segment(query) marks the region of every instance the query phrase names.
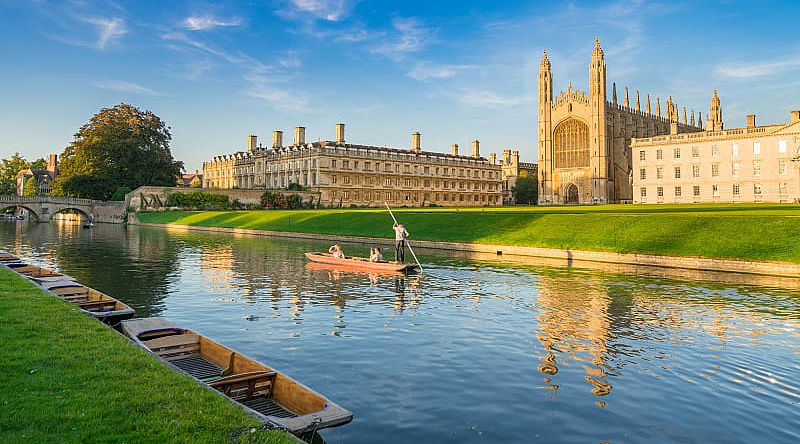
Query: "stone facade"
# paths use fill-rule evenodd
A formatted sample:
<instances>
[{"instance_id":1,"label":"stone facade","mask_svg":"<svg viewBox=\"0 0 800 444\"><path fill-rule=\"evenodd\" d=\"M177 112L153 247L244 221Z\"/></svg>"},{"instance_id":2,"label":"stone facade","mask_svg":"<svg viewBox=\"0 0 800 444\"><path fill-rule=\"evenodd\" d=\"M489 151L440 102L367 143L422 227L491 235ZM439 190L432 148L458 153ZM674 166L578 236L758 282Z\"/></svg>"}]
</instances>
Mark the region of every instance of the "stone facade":
<instances>
[{"instance_id":1,"label":"stone facade","mask_svg":"<svg viewBox=\"0 0 800 444\"><path fill-rule=\"evenodd\" d=\"M24 169L18 172L16 176L16 190L18 196L22 196L24 193L25 186L30 179L35 178L39 189L39 195L48 195L51 190L51 184L58 177L57 158L57 154L50 154L47 169L41 170Z\"/></svg>"},{"instance_id":2,"label":"stone facade","mask_svg":"<svg viewBox=\"0 0 800 444\"><path fill-rule=\"evenodd\" d=\"M503 150L503 157L500 162L503 194L503 205L513 205L515 203L512 191L516 183L517 179L521 176L530 176L537 177L538 173L538 164L532 163L520 162L519 157L519 151L518 150ZM495 163L494 154L490 156L490 163Z\"/></svg>"},{"instance_id":3,"label":"stone facade","mask_svg":"<svg viewBox=\"0 0 800 444\"><path fill-rule=\"evenodd\" d=\"M617 101L616 84L612 85L611 99L607 97L604 53L597 38L589 69L589 93L575 89L570 85L566 92L553 97L553 78L546 50L540 62L538 85L539 204L583 204L629 202L633 198L630 174L632 170L630 143L633 137L649 137L671 133L700 131L700 116L695 126L694 112L689 122L685 107L681 118L678 105L670 97L666 103L665 114L662 115L660 99L656 99L655 113L652 109L649 94L643 106L637 90L633 105L626 86L623 104Z\"/></svg>"},{"instance_id":4,"label":"stone facade","mask_svg":"<svg viewBox=\"0 0 800 444\"><path fill-rule=\"evenodd\" d=\"M423 206L433 204L444 206L477 206L502 204L501 167L480 156L480 145L477 140L473 142L472 153L468 156L458 154L458 146L454 145L450 154L422 151L420 134L414 132L410 149L380 147L347 143L344 139L344 124L337 124L336 140L305 143L305 127L296 127L294 144L286 146L282 143L283 133L275 130L271 147L260 147L255 136L248 137L248 149L231 155L219 156L204 164L204 188L285 189L292 184L298 184L311 191L320 193L322 205L327 207L358 206L383 206L385 201L394 206Z\"/></svg>"},{"instance_id":5,"label":"stone facade","mask_svg":"<svg viewBox=\"0 0 800 444\"><path fill-rule=\"evenodd\" d=\"M661 136L632 140L634 156L634 202L639 203L681 203L800 202L800 111L792 111L789 124L756 126L755 115L747 115L747 127L723 130L722 110L716 90L711 105L711 117L704 132Z\"/></svg>"}]
</instances>

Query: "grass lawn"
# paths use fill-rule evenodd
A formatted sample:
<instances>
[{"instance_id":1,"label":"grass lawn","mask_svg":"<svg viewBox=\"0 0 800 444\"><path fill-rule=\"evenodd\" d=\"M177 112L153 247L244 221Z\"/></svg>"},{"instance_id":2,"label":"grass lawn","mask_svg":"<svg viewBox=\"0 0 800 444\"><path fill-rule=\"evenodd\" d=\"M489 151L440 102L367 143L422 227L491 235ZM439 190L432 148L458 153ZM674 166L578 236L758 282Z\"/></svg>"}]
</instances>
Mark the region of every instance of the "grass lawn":
<instances>
[{"instance_id":1,"label":"grass lawn","mask_svg":"<svg viewBox=\"0 0 800 444\"><path fill-rule=\"evenodd\" d=\"M188 377L172 372L145 352L130 345L125 338L66 303L42 291L31 283L0 266L0 419L0 443L222 443L231 442L234 430L261 425L237 406L203 388ZM240 438L239 442L264 443L296 443L291 436L276 431L264 431Z\"/></svg>"},{"instance_id":2,"label":"grass lawn","mask_svg":"<svg viewBox=\"0 0 800 444\"><path fill-rule=\"evenodd\" d=\"M400 209L395 211L399 221L405 223L411 239L460 242L667 255L800 262L800 205L753 204L721 205L620 205L553 207L446 208ZM140 221L147 223L159 223L378 237L392 237L391 219L385 210L371 209L344 209L340 210L297 210L141 213Z\"/></svg>"}]
</instances>

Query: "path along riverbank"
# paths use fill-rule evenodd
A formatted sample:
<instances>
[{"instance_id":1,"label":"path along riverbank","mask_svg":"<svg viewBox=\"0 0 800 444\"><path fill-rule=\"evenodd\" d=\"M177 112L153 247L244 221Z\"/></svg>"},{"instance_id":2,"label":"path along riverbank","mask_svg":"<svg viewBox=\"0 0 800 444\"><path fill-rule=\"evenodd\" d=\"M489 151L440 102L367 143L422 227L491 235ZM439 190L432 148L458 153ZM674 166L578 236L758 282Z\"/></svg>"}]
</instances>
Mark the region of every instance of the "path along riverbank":
<instances>
[{"instance_id":1,"label":"path along riverbank","mask_svg":"<svg viewBox=\"0 0 800 444\"><path fill-rule=\"evenodd\" d=\"M452 209L448 208L397 210L398 219L406 224L415 247L456 251L559 259L567 262L584 261L795 277L800 273L800 207L787 205L696 206L680 205L652 207L610 206L593 207ZM387 244L392 236L390 216L382 210L316 210L274 211L186 212L142 213L137 216L142 225L232 233L291 237L324 241L344 241Z\"/></svg>"},{"instance_id":2,"label":"path along riverbank","mask_svg":"<svg viewBox=\"0 0 800 444\"><path fill-rule=\"evenodd\" d=\"M73 306L50 295L8 269L0 267L0 351L0 372L3 376L0 393L0 441L7 443L125 442L194 443L232 443L234 431L260 426L260 422L246 414L242 409L199 385L187 377L171 371L143 351L133 346L121 335L81 312ZM280 432L262 431L241 436L239 443L297 443L296 438Z\"/></svg>"}]
</instances>

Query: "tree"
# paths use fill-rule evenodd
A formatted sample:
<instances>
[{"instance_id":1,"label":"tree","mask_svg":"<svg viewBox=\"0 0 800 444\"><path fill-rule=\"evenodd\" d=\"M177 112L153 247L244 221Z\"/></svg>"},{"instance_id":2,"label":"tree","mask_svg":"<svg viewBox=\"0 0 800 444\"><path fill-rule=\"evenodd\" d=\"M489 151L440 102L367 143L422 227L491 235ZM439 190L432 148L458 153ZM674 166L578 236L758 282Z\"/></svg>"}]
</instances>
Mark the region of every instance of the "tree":
<instances>
[{"instance_id":1,"label":"tree","mask_svg":"<svg viewBox=\"0 0 800 444\"><path fill-rule=\"evenodd\" d=\"M23 190L23 196L39 196L39 186L38 181L34 175L26 181Z\"/></svg>"},{"instance_id":2,"label":"tree","mask_svg":"<svg viewBox=\"0 0 800 444\"><path fill-rule=\"evenodd\" d=\"M48 162L44 158L40 158L30 163L30 164L29 168L33 170L46 170L48 166Z\"/></svg>"},{"instance_id":3,"label":"tree","mask_svg":"<svg viewBox=\"0 0 800 444\"><path fill-rule=\"evenodd\" d=\"M53 185L53 194L107 200L121 186L133 189L143 185L173 186L183 167L183 163L173 159L169 146L171 139L169 129L159 117L150 111L143 111L133 106L123 103L112 108L103 108L75 133L75 140L62 152L59 167L59 176Z\"/></svg>"},{"instance_id":4,"label":"tree","mask_svg":"<svg viewBox=\"0 0 800 444\"><path fill-rule=\"evenodd\" d=\"M19 171L30 167L30 164L18 153L16 153L8 159L3 159L0 162L0 195L11 195L16 194L16 177Z\"/></svg>"},{"instance_id":5,"label":"tree","mask_svg":"<svg viewBox=\"0 0 800 444\"><path fill-rule=\"evenodd\" d=\"M536 204L538 199L538 182L536 176L531 176L524 172L523 171L517 179L512 191L516 204Z\"/></svg>"}]
</instances>

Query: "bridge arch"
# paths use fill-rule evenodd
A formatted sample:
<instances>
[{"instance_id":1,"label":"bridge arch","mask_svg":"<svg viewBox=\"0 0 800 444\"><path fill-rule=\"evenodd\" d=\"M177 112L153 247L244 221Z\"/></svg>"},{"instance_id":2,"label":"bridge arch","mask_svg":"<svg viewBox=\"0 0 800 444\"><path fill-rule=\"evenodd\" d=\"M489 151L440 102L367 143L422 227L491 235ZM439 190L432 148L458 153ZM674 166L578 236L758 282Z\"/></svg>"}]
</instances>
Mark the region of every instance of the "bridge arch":
<instances>
[{"instance_id":1,"label":"bridge arch","mask_svg":"<svg viewBox=\"0 0 800 444\"><path fill-rule=\"evenodd\" d=\"M41 220L40 215L33 209L29 206L17 204L0 203L0 214L4 214L8 208L22 208L26 210L35 217L37 221Z\"/></svg>"},{"instance_id":2,"label":"bridge arch","mask_svg":"<svg viewBox=\"0 0 800 444\"><path fill-rule=\"evenodd\" d=\"M79 214L82 219L89 219L89 214L83 209L77 207L71 206L66 206L62 207L58 207L53 211L51 215L51 220L54 215L63 213L67 211L73 211Z\"/></svg>"}]
</instances>

